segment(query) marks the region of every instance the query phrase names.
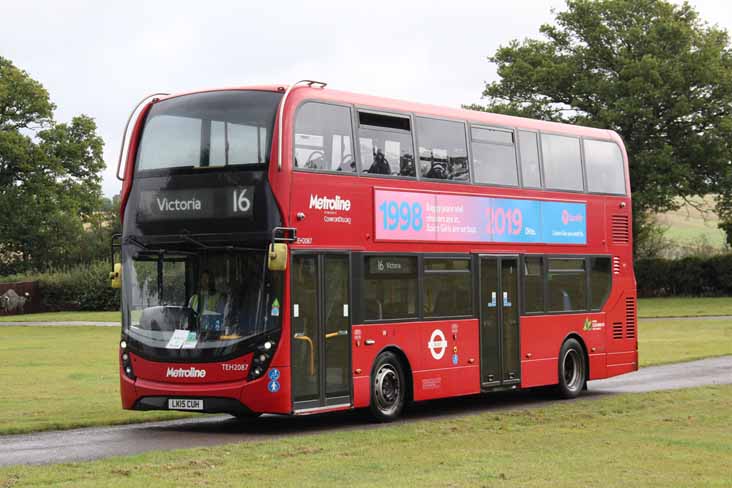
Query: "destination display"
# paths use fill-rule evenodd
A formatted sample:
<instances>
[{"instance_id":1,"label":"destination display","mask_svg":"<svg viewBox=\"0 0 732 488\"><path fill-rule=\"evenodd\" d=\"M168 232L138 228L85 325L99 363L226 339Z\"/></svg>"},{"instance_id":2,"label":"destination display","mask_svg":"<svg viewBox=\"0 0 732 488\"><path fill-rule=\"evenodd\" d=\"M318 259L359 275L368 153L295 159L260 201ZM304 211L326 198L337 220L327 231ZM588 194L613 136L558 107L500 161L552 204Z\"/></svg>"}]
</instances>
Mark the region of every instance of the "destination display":
<instances>
[{"instance_id":1,"label":"destination display","mask_svg":"<svg viewBox=\"0 0 732 488\"><path fill-rule=\"evenodd\" d=\"M374 197L375 239L387 241L486 242L568 244L586 244L586 204L582 203L439 194L401 191L375 190Z\"/></svg>"},{"instance_id":2,"label":"destination display","mask_svg":"<svg viewBox=\"0 0 732 488\"><path fill-rule=\"evenodd\" d=\"M142 191L137 215L139 221L196 220L214 218L251 218L253 214L254 190L253 186L233 187L158 191Z\"/></svg>"}]
</instances>

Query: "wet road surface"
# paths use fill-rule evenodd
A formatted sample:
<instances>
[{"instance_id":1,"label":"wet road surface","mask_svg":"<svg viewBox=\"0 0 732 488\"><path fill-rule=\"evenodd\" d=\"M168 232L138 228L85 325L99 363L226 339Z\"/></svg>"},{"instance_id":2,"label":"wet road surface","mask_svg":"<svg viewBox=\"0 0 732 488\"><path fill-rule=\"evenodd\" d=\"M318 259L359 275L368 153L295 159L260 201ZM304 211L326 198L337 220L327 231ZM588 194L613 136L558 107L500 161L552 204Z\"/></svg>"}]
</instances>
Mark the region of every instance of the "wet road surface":
<instances>
[{"instance_id":1,"label":"wet road surface","mask_svg":"<svg viewBox=\"0 0 732 488\"><path fill-rule=\"evenodd\" d=\"M43 464L90 460L113 456L133 454L153 450L164 450L264 440L280 437L339 430L374 428L384 425L370 422L365 410L302 417L264 416L255 420L239 421L226 415L206 416L201 418L110 427L91 428L20 435L0 436L0 466L19 464ZM614 394L643 392L718 384L732 384L732 355L689 362L644 368L640 371L618 377L590 382L588 391L583 394L578 401ZM552 396L540 391L523 391L419 403L410 407L399 422L412 422L417 420L446 418L501 410L532 408L558 402Z\"/></svg>"}]
</instances>

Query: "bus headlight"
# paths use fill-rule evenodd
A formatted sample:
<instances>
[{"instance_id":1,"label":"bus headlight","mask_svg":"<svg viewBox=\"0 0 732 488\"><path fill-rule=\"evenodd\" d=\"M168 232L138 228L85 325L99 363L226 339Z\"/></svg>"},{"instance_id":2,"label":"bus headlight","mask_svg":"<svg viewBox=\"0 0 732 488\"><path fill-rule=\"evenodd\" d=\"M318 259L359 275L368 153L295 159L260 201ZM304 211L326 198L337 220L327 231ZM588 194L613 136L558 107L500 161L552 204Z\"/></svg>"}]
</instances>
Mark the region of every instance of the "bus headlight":
<instances>
[{"instance_id":1,"label":"bus headlight","mask_svg":"<svg viewBox=\"0 0 732 488\"><path fill-rule=\"evenodd\" d=\"M121 341L120 345L122 352L121 356L122 368L126 376L134 381L136 378L132 366L131 362L131 358L128 352L126 351L127 345L125 341Z\"/></svg>"},{"instance_id":2,"label":"bus headlight","mask_svg":"<svg viewBox=\"0 0 732 488\"><path fill-rule=\"evenodd\" d=\"M258 345L252 359L252 367L247 379L251 381L262 376L267 369L275 351L276 342L270 339L268 339Z\"/></svg>"}]
</instances>

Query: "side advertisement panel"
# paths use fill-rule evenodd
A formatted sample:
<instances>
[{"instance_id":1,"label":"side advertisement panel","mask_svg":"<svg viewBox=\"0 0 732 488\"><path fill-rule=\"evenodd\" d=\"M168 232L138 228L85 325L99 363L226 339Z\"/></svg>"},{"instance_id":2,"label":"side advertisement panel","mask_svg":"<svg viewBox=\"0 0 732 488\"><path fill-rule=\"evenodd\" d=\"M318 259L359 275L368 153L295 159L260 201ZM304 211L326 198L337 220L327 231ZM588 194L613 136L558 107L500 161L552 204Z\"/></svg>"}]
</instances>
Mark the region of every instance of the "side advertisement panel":
<instances>
[{"instance_id":1,"label":"side advertisement panel","mask_svg":"<svg viewBox=\"0 0 732 488\"><path fill-rule=\"evenodd\" d=\"M499 198L383 190L375 189L374 195L375 240L388 241L486 242L514 243L587 244L586 203Z\"/></svg>"}]
</instances>

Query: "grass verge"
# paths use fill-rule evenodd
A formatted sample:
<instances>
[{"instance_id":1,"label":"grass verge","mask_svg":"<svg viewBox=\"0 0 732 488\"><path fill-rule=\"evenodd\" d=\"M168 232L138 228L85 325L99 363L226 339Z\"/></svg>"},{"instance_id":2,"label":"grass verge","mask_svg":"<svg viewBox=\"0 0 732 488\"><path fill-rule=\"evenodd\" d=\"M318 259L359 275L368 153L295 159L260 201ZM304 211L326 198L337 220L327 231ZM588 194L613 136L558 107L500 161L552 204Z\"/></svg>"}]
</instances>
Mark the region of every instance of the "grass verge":
<instances>
[{"instance_id":1,"label":"grass verge","mask_svg":"<svg viewBox=\"0 0 732 488\"><path fill-rule=\"evenodd\" d=\"M92 322L120 322L121 316L119 311L78 311L76 312L54 312L16 315L0 316L0 322L42 322L46 321L59 322L89 321Z\"/></svg>"},{"instance_id":2,"label":"grass verge","mask_svg":"<svg viewBox=\"0 0 732 488\"><path fill-rule=\"evenodd\" d=\"M671 363L732 354L732 320L724 319L708 320L700 319L688 320L664 320L645 322L641 322L639 326L639 358L641 367L660 364Z\"/></svg>"},{"instance_id":3,"label":"grass verge","mask_svg":"<svg viewBox=\"0 0 732 488\"><path fill-rule=\"evenodd\" d=\"M54 485L81 487L110 486L279 486L511 486L554 487L558 486L647 487L692 486L727 487L732 476L732 465L727 463L732 415L732 386L693 389L618 396L557 403L547 407L503 412L486 412L477 415L299 436L261 442L240 443L214 447L149 453L76 464L0 469L0 481L15 488Z\"/></svg>"},{"instance_id":4,"label":"grass verge","mask_svg":"<svg viewBox=\"0 0 732 488\"><path fill-rule=\"evenodd\" d=\"M103 327L21 327L0 327L0 375L3 391L0 397L0 434L6 434L97 425L105 425L177 418L183 415L172 412L145 413L122 410L120 403L117 349L120 333L119 328Z\"/></svg>"},{"instance_id":5,"label":"grass verge","mask_svg":"<svg viewBox=\"0 0 732 488\"><path fill-rule=\"evenodd\" d=\"M696 317L711 316L732 315L732 297L719 297L707 298L685 297L671 297L669 298L646 298L638 300L638 318L668 317Z\"/></svg>"}]
</instances>

